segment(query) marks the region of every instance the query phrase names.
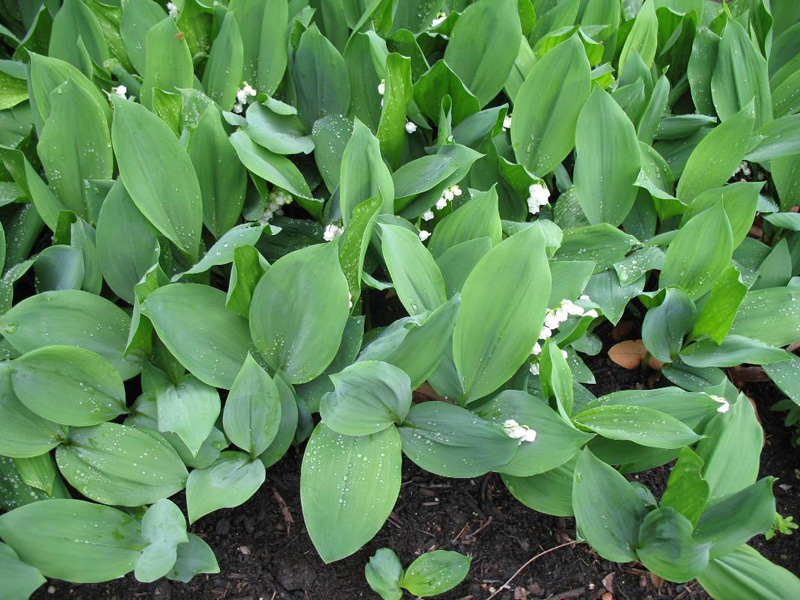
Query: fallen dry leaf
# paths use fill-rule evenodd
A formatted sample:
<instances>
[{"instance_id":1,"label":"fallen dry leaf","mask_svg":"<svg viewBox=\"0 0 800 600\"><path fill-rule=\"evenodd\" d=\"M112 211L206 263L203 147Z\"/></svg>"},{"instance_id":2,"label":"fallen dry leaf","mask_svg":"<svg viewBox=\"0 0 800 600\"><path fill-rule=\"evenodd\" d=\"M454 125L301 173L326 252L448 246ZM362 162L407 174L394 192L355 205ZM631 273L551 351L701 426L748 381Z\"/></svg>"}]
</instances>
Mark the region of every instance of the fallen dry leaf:
<instances>
[{"instance_id":1,"label":"fallen dry leaf","mask_svg":"<svg viewBox=\"0 0 800 600\"><path fill-rule=\"evenodd\" d=\"M642 340L628 340L616 344L609 349L608 356L613 362L626 369L634 369L639 367L647 352Z\"/></svg>"}]
</instances>

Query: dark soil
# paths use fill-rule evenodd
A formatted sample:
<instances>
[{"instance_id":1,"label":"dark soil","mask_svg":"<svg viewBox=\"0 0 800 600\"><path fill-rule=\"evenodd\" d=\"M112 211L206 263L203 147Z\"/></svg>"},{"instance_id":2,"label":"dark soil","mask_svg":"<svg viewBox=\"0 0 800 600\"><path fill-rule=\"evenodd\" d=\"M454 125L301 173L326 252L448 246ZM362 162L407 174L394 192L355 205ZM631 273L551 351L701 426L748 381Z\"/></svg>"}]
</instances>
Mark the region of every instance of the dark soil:
<instances>
[{"instance_id":1,"label":"dark soil","mask_svg":"<svg viewBox=\"0 0 800 600\"><path fill-rule=\"evenodd\" d=\"M167 581L141 585L130 576L108 583L77 586L57 581L49 582L33 597L37 599L124 600L351 600L361 598L378 599L365 582L364 565L380 546L394 549L405 566L422 553L435 549L455 550L474 557L468 578L452 592L438 596L445 600L485 600L529 560L541 552L575 540L574 520L537 514L517 502L494 473L475 480L446 479L428 474L409 462L405 463L403 486L393 514L375 539L353 556L326 566L316 553L304 529L299 494L300 453L292 452L268 472L267 482L251 500L239 508L214 512L192 527L194 533L204 538L216 552L221 571L218 575L199 575L189 584ZM539 558L520 573L506 591L496 596L500 600L550 599L697 600L709 598L696 582L685 585L662 583L639 564L615 564L600 558L585 544L563 546ZM780 514L800 516L800 451L790 445L791 432L782 425L781 416L768 410L781 394L769 384L752 384L744 391L756 401L767 437L762 460L762 474L779 477L774 489ZM608 361L604 352L588 361L598 380L591 390L598 395L621 389L652 387L656 383L654 372L627 371ZM779 536L767 542L762 535L751 543L772 561L797 572L800 561L800 532L792 536ZM665 485L668 469L662 468L639 476L658 495Z\"/></svg>"}]
</instances>

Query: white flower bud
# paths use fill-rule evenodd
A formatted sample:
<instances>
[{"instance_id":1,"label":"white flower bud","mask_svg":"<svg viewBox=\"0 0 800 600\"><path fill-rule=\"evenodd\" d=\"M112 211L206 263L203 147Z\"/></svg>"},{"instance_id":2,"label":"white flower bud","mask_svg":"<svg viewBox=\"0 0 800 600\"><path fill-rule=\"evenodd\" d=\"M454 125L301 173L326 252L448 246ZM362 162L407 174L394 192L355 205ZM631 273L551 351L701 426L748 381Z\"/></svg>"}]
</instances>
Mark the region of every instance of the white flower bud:
<instances>
[{"instance_id":1,"label":"white flower bud","mask_svg":"<svg viewBox=\"0 0 800 600\"><path fill-rule=\"evenodd\" d=\"M407 121L405 125L405 129L408 134L411 134L417 131L418 127L415 123L411 121Z\"/></svg>"},{"instance_id":2,"label":"white flower bud","mask_svg":"<svg viewBox=\"0 0 800 600\"><path fill-rule=\"evenodd\" d=\"M429 221L434 219L434 214L432 210L428 210L423 213L421 217L422 217L423 221Z\"/></svg>"},{"instance_id":3,"label":"white flower bud","mask_svg":"<svg viewBox=\"0 0 800 600\"><path fill-rule=\"evenodd\" d=\"M431 233L425 230L423 230L419 232L419 236L420 240L424 242L425 241L430 237Z\"/></svg>"}]
</instances>

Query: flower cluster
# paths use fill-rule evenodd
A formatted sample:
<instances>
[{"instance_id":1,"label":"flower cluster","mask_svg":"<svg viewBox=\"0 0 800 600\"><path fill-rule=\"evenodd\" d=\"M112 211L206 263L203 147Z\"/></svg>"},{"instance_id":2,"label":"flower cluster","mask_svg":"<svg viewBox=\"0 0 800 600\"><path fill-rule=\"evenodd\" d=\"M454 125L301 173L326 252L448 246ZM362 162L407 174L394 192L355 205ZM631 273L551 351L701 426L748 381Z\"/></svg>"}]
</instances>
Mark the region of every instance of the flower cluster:
<instances>
[{"instance_id":1,"label":"flower cluster","mask_svg":"<svg viewBox=\"0 0 800 600\"><path fill-rule=\"evenodd\" d=\"M168 11L169 16L175 19L179 16L179 10L177 6L172 2L167 2L166 7Z\"/></svg>"},{"instance_id":2,"label":"flower cluster","mask_svg":"<svg viewBox=\"0 0 800 600\"><path fill-rule=\"evenodd\" d=\"M747 161L742 161L733 174L732 177L736 177L740 173L745 177L750 177L752 173L751 169Z\"/></svg>"},{"instance_id":3,"label":"flower cluster","mask_svg":"<svg viewBox=\"0 0 800 600\"><path fill-rule=\"evenodd\" d=\"M243 112L251 98L253 98L257 95L257 91L245 81L242 87L237 91L236 95L237 101L232 111L240 115Z\"/></svg>"},{"instance_id":4,"label":"flower cluster","mask_svg":"<svg viewBox=\"0 0 800 600\"><path fill-rule=\"evenodd\" d=\"M548 188L544 185L539 183L535 183L529 186L529 197L527 201L529 213L533 215L538 214L541 208L549 204L550 192Z\"/></svg>"},{"instance_id":5,"label":"flower cluster","mask_svg":"<svg viewBox=\"0 0 800 600\"><path fill-rule=\"evenodd\" d=\"M331 224L326 225L323 235L323 239L329 242L333 240L341 234L344 230L344 228L334 223L329 223Z\"/></svg>"},{"instance_id":6,"label":"flower cluster","mask_svg":"<svg viewBox=\"0 0 800 600\"><path fill-rule=\"evenodd\" d=\"M436 203L436 208L440 210L446 208L447 204L452 201L456 197L460 197L463 193L461 189L458 185L453 185L446 188L445 189L439 199Z\"/></svg>"},{"instance_id":7,"label":"flower cluster","mask_svg":"<svg viewBox=\"0 0 800 600\"><path fill-rule=\"evenodd\" d=\"M539 340L534 345L531 353L537 356L541 354L543 348L541 342L551 338L555 329L572 316L597 318L599 315L595 309L591 309L587 310L568 299L563 299L556 308L547 310L542 329L539 335ZM539 375L539 364L533 363L530 368L532 374ZM588 301L592 301L588 295L582 295L579 300ZM562 354L566 359L568 355L566 351L562 349Z\"/></svg>"},{"instance_id":8,"label":"flower cluster","mask_svg":"<svg viewBox=\"0 0 800 600\"><path fill-rule=\"evenodd\" d=\"M531 443L535 441L537 435L536 431L525 425L521 425L516 421L512 419L509 419L503 422L503 427L506 433L510 438L518 440L520 444L527 442Z\"/></svg>"},{"instance_id":9,"label":"flower cluster","mask_svg":"<svg viewBox=\"0 0 800 600\"><path fill-rule=\"evenodd\" d=\"M722 413L727 413L730 409L730 403L723 397L715 395L706 394L714 401L720 404L720 406L717 410L717 412Z\"/></svg>"},{"instance_id":10,"label":"flower cluster","mask_svg":"<svg viewBox=\"0 0 800 600\"><path fill-rule=\"evenodd\" d=\"M271 220L273 216L279 216L283 214L283 207L291 203L293 199L293 196L282 190L276 189L269 193L268 202L261 220L266 223Z\"/></svg>"}]
</instances>

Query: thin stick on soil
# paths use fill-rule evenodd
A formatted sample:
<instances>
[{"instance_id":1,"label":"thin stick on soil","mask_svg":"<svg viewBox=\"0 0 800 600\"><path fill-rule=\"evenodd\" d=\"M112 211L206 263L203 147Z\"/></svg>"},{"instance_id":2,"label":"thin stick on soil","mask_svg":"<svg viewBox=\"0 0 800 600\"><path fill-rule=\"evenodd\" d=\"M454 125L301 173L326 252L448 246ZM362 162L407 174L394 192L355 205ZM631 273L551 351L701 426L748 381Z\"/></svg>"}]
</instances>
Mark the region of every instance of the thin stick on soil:
<instances>
[{"instance_id":1,"label":"thin stick on soil","mask_svg":"<svg viewBox=\"0 0 800 600\"><path fill-rule=\"evenodd\" d=\"M511 582L530 565L540 558L550 553L565 547L574 545L578 542L575 539L544 551L536 555L530 559L517 570L505 583L490 596L485 600L492 600L505 590L508 589Z\"/></svg>"}]
</instances>

